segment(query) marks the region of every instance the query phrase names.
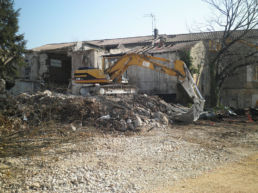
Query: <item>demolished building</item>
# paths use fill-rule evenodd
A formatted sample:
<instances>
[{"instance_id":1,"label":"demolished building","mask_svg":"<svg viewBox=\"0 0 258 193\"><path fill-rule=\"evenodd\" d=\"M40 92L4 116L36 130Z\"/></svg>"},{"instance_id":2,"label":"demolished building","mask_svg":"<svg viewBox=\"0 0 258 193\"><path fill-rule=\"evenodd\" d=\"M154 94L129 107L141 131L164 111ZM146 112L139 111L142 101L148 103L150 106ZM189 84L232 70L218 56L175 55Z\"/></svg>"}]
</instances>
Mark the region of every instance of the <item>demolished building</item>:
<instances>
[{"instance_id":1,"label":"demolished building","mask_svg":"<svg viewBox=\"0 0 258 193\"><path fill-rule=\"evenodd\" d=\"M97 40L90 41L50 44L45 45L29 50L26 56L27 66L20 69L20 77L16 82L16 86L11 90L15 94L26 92L32 92L37 90L43 86L48 89L63 92L69 87L71 92L73 92L73 85L70 84L73 77L73 72L79 67L91 67L98 68L103 70L107 68L102 60L102 56L130 53L134 52L141 53L147 53L151 55L168 59L172 61L180 58L180 51L189 51L192 58L193 65L197 68L199 73L195 74L194 76L198 86L205 99L208 100L210 87L209 80L209 65L208 67L209 58L217 45L216 41L222 32L207 32L203 33L199 33L172 35L160 35L155 38L152 36L147 36L124 38ZM223 100L223 104L238 108L254 107L258 100L258 63L241 69L241 73L226 81L222 94ZM125 75L129 82L137 86L141 93L177 96L178 91L176 81L176 77L172 77L146 69L133 66L126 71ZM258 37L258 30L253 30L248 37L250 41L257 45ZM236 78L240 84L235 84Z\"/></svg>"}]
</instances>

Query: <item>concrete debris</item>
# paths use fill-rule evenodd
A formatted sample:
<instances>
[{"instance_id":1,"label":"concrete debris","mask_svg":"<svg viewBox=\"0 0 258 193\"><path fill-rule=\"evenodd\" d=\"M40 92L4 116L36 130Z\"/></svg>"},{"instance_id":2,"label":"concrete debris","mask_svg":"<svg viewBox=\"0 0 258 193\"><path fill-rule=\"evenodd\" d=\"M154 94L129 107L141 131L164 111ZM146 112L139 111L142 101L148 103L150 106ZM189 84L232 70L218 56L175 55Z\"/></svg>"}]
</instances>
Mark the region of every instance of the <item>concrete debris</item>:
<instances>
[{"instance_id":1,"label":"concrete debris","mask_svg":"<svg viewBox=\"0 0 258 193\"><path fill-rule=\"evenodd\" d=\"M23 120L26 121L28 121L27 117L24 113L23 118Z\"/></svg>"},{"instance_id":2,"label":"concrete debris","mask_svg":"<svg viewBox=\"0 0 258 193\"><path fill-rule=\"evenodd\" d=\"M74 131L76 131L76 127L72 124L71 125L71 129Z\"/></svg>"},{"instance_id":3,"label":"concrete debris","mask_svg":"<svg viewBox=\"0 0 258 193\"><path fill-rule=\"evenodd\" d=\"M127 124L133 123L132 122L132 120L131 119L127 119Z\"/></svg>"},{"instance_id":4,"label":"concrete debris","mask_svg":"<svg viewBox=\"0 0 258 193\"><path fill-rule=\"evenodd\" d=\"M107 115L102 116L98 119L106 119L107 120L111 118L109 114Z\"/></svg>"},{"instance_id":5,"label":"concrete debris","mask_svg":"<svg viewBox=\"0 0 258 193\"><path fill-rule=\"evenodd\" d=\"M237 116L237 115L234 111L227 107L228 108L226 108L229 115L233 116Z\"/></svg>"},{"instance_id":6,"label":"concrete debris","mask_svg":"<svg viewBox=\"0 0 258 193\"><path fill-rule=\"evenodd\" d=\"M142 126L143 122L142 124L142 121L140 117L136 115L135 120L134 118L134 123L135 127L139 127Z\"/></svg>"},{"instance_id":7,"label":"concrete debris","mask_svg":"<svg viewBox=\"0 0 258 193\"><path fill-rule=\"evenodd\" d=\"M155 112L154 115L155 119L156 119L161 122L165 125L168 125L169 123L168 119L165 114L159 111L160 112Z\"/></svg>"},{"instance_id":8,"label":"concrete debris","mask_svg":"<svg viewBox=\"0 0 258 193\"><path fill-rule=\"evenodd\" d=\"M237 115L233 110L228 107L223 107L225 108L217 109L210 109L209 111L205 111L200 114L200 119L207 120L217 120L221 119L226 118L237 116Z\"/></svg>"},{"instance_id":9,"label":"concrete debris","mask_svg":"<svg viewBox=\"0 0 258 193\"><path fill-rule=\"evenodd\" d=\"M33 126L37 126L45 122L52 121L63 124L71 124L71 129L75 131L79 128L92 125L100 129L108 130L131 131L141 130L143 128L148 129L154 125L157 127L162 127L172 123L175 118L188 110L189 109L179 105L172 105L167 103L163 100L156 96L140 95L124 95L123 97L117 96L106 96L84 97L72 95L66 95L45 90L44 92L38 92L34 94L28 94L24 93L17 96L10 96L5 99L0 99L0 114L7 117L18 119L22 122ZM80 125L76 124L75 121L79 122Z\"/></svg>"},{"instance_id":10,"label":"concrete debris","mask_svg":"<svg viewBox=\"0 0 258 193\"><path fill-rule=\"evenodd\" d=\"M42 93L45 95L49 97L53 96L52 95L52 92L48 90L46 90Z\"/></svg>"}]
</instances>

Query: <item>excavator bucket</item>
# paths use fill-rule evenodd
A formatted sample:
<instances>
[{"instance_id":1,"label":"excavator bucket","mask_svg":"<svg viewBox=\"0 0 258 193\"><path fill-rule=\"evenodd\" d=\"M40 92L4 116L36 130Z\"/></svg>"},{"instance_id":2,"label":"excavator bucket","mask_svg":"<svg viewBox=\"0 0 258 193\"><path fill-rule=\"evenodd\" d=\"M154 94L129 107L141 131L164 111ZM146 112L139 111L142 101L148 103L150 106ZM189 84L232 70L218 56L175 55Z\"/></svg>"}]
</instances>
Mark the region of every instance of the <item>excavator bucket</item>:
<instances>
[{"instance_id":1,"label":"excavator bucket","mask_svg":"<svg viewBox=\"0 0 258 193\"><path fill-rule=\"evenodd\" d=\"M184 65L185 79L181 80L179 78L179 81L182 86L187 93L190 98L192 98L193 102L193 104L189 111L177 117L176 118L181 121L188 122L196 121L198 120L201 113L203 112L205 101L200 92L192 77L190 72L187 67L185 63ZM181 60L180 62L182 62Z\"/></svg>"}]
</instances>

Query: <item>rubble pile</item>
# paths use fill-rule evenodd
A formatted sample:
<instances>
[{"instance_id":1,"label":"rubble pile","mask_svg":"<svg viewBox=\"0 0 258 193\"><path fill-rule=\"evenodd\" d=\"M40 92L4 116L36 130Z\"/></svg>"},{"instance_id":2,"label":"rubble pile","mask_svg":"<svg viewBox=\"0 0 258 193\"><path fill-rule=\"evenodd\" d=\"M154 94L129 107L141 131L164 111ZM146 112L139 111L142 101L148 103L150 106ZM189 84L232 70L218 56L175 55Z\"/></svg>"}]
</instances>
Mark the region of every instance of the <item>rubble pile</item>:
<instances>
[{"instance_id":1,"label":"rubble pile","mask_svg":"<svg viewBox=\"0 0 258 193\"><path fill-rule=\"evenodd\" d=\"M99 128L109 130L117 130L122 131L131 130L136 131L144 128L150 129L153 127L159 127L163 125L168 125L178 115L187 111L189 109L176 105L171 105L156 96L140 95L106 96L85 97L55 93L47 90L43 92L38 92L32 95L24 93L15 97L9 97L0 99L0 111L1 119L8 123L15 119L17 123L14 127L21 127L24 123L33 126L37 126L44 122L53 121L57 123L71 124L72 129L75 130L82 126L93 125Z\"/></svg>"}]
</instances>

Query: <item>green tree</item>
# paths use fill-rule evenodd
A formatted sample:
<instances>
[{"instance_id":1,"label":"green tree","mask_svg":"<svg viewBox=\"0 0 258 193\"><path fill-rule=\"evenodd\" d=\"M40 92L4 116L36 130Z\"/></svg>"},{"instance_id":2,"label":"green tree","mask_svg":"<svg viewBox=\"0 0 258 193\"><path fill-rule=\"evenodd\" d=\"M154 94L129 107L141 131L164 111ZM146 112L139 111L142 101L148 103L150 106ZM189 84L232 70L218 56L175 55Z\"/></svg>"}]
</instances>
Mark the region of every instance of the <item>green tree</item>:
<instances>
[{"instance_id":1,"label":"green tree","mask_svg":"<svg viewBox=\"0 0 258 193\"><path fill-rule=\"evenodd\" d=\"M184 61L185 63L192 75L195 74L199 73L197 68L194 66L192 62L193 62L193 60L190 53L190 50L182 50L178 52L180 60Z\"/></svg>"},{"instance_id":2,"label":"green tree","mask_svg":"<svg viewBox=\"0 0 258 193\"><path fill-rule=\"evenodd\" d=\"M24 35L22 34L17 34L19 29L18 24L19 8L18 10L14 10L13 5L14 7L14 3L13 0L0 0L0 78L4 79L8 82L7 83L14 80L18 66L23 64L24 63L24 59L23 55L25 51L25 46L26 42L24 39Z\"/></svg>"}]
</instances>

